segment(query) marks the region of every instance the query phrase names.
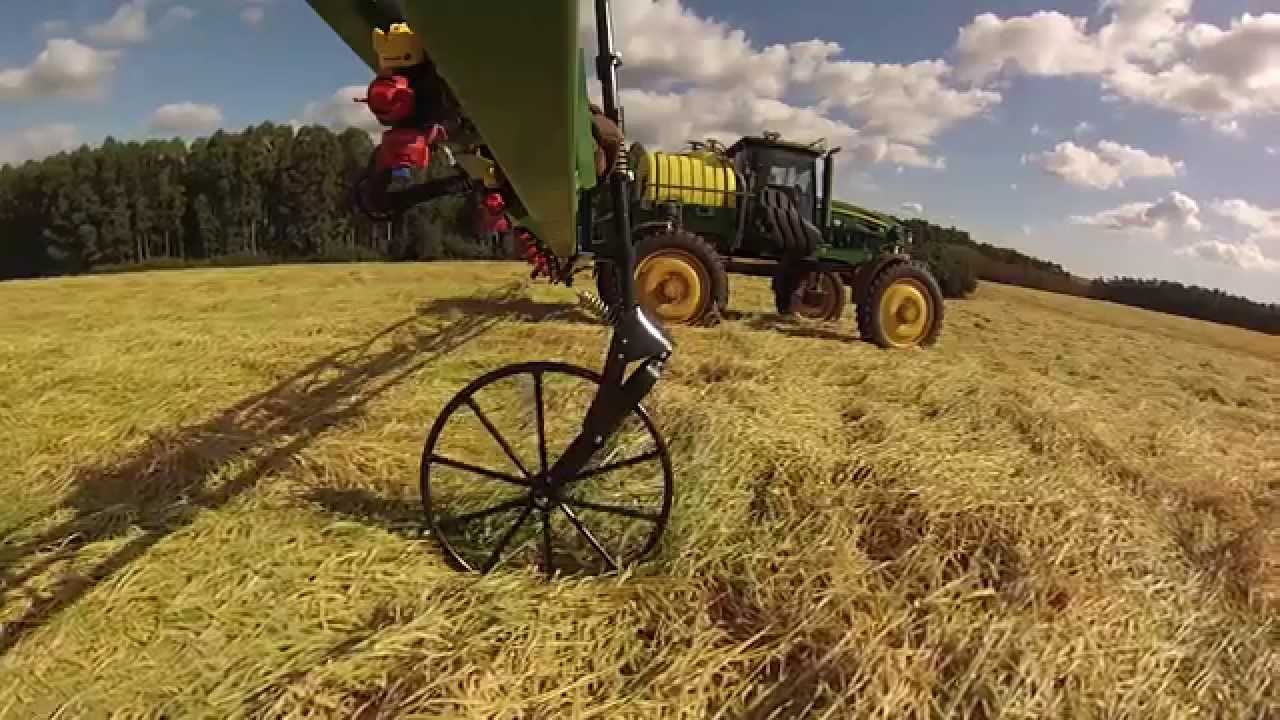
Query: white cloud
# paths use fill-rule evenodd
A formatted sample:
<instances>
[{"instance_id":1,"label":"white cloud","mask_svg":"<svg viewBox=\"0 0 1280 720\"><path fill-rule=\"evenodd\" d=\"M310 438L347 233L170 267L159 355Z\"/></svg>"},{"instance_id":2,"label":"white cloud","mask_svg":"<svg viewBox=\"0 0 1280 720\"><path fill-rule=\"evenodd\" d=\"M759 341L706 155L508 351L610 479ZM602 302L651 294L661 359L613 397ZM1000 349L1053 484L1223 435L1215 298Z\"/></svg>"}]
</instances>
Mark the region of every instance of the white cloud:
<instances>
[{"instance_id":1,"label":"white cloud","mask_svg":"<svg viewBox=\"0 0 1280 720\"><path fill-rule=\"evenodd\" d=\"M1189 197L1176 191L1155 202L1137 202L1125 204L1113 209L1086 216L1071 216L1070 221L1075 224L1101 227L1113 231L1133 231L1151 234L1164 239L1173 228L1197 232L1203 229L1199 205Z\"/></svg>"},{"instance_id":2,"label":"white cloud","mask_svg":"<svg viewBox=\"0 0 1280 720\"><path fill-rule=\"evenodd\" d=\"M247 26L254 29L260 28L265 21L268 7L274 4L277 0L231 0L231 3L243 7L239 12L239 19Z\"/></svg>"},{"instance_id":3,"label":"white cloud","mask_svg":"<svg viewBox=\"0 0 1280 720\"><path fill-rule=\"evenodd\" d=\"M1204 240L1177 250L1176 254L1188 257L1195 257L1212 262L1223 264L1246 270L1258 270L1268 272L1280 272L1280 260L1268 257L1256 243L1248 242L1238 244L1214 240Z\"/></svg>"},{"instance_id":4,"label":"white cloud","mask_svg":"<svg viewBox=\"0 0 1280 720\"><path fill-rule=\"evenodd\" d=\"M785 137L797 139L827 138L829 145L844 147L841 157L852 158L852 163L837 165L846 169L852 164L868 165L880 163L941 170L945 168L945 160L929 156L914 146L891 141L881 136L864 136L860 130L846 123L834 120L815 108L793 106L776 99L757 97L730 91L693 90L681 93L662 93L636 89L627 89L622 92L622 101L627 109L628 134L633 139L653 147L678 148L689 140L714 138L727 145L744 135L757 135L765 130L777 131Z\"/></svg>"},{"instance_id":5,"label":"white cloud","mask_svg":"<svg viewBox=\"0 0 1280 720\"><path fill-rule=\"evenodd\" d=\"M928 149L939 134L951 126L978 115L1001 101L999 93L985 89L956 87L949 64L939 59L905 65L868 63L842 59L841 45L819 39L760 47L753 44L742 29L695 13L677 0L638 0L614 6L616 34L624 61L621 72L631 137L644 143L677 148L687 140L714 137L726 141L768 129L800 141L821 138L843 146L853 161L935 169L945 169L945 158L932 156ZM583 9L580 33L587 48L595 46L590 0L580 0Z\"/></svg>"},{"instance_id":6,"label":"white cloud","mask_svg":"<svg viewBox=\"0 0 1280 720\"><path fill-rule=\"evenodd\" d=\"M845 110L861 121L863 129L896 141L916 145L930 145L940 132L962 121L978 116L1001 101L999 93L973 89L964 91L948 86L951 67L940 59L901 65L832 60L829 55L813 70L804 69L792 74L801 91L809 91L822 98L821 108ZM827 43L821 53L839 53L839 45Z\"/></svg>"},{"instance_id":7,"label":"white cloud","mask_svg":"<svg viewBox=\"0 0 1280 720\"><path fill-rule=\"evenodd\" d=\"M178 24L190 22L196 17L197 11L185 5L176 5L169 8L165 13L160 22L160 26L170 27Z\"/></svg>"},{"instance_id":8,"label":"white cloud","mask_svg":"<svg viewBox=\"0 0 1280 720\"><path fill-rule=\"evenodd\" d=\"M149 35L146 4L149 0L129 0L121 5L110 18L100 23L90 25L85 31L85 35L92 40L103 44L114 45L138 44L146 41Z\"/></svg>"},{"instance_id":9,"label":"white cloud","mask_svg":"<svg viewBox=\"0 0 1280 720\"><path fill-rule=\"evenodd\" d=\"M1058 12L1040 11L1028 16L1003 19L989 12L976 16L970 24L961 28L954 50L958 76L970 82L982 83L1009 69L1031 75L1050 76L1101 72L1106 68L1105 58L1086 33L1087 18L1074 18Z\"/></svg>"},{"instance_id":10,"label":"white cloud","mask_svg":"<svg viewBox=\"0 0 1280 720\"><path fill-rule=\"evenodd\" d=\"M1021 229L1024 236L1029 237L1033 235L1033 228L1029 225L1022 225Z\"/></svg>"},{"instance_id":11,"label":"white cloud","mask_svg":"<svg viewBox=\"0 0 1280 720\"><path fill-rule=\"evenodd\" d=\"M1044 132L1039 124L1033 124L1030 130L1030 134L1033 136L1039 136Z\"/></svg>"},{"instance_id":12,"label":"white cloud","mask_svg":"<svg viewBox=\"0 0 1280 720\"><path fill-rule=\"evenodd\" d=\"M209 104L199 104L189 101L161 106L152 114L149 124L151 132L184 136L192 136L211 133L222 125L224 120L222 111L218 106Z\"/></svg>"},{"instance_id":13,"label":"white cloud","mask_svg":"<svg viewBox=\"0 0 1280 720\"><path fill-rule=\"evenodd\" d=\"M1076 125L1074 129L1074 135L1078 137L1091 133L1096 129L1093 124L1087 121L1082 121Z\"/></svg>"},{"instance_id":14,"label":"white cloud","mask_svg":"<svg viewBox=\"0 0 1280 720\"><path fill-rule=\"evenodd\" d=\"M1268 155L1275 156L1280 154L1280 148L1273 146L1266 146L1265 151Z\"/></svg>"},{"instance_id":15,"label":"white cloud","mask_svg":"<svg viewBox=\"0 0 1280 720\"><path fill-rule=\"evenodd\" d=\"M1102 0L1099 4L1099 11L1112 11L1111 21L1099 29L1096 35L1097 45L1110 61L1129 60L1160 62L1169 60L1176 54L1177 35L1184 27L1184 20L1190 12L1194 0Z\"/></svg>"},{"instance_id":16,"label":"white cloud","mask_svg":"<svg viewBox=\"0 0 1280 720\"><path fill-rule=\"evenodd\" d=\"M1070 141L1058 143L1053 150L1023 156L1023 164L1032 164L1072 185L1097 189L1123 188L1129 179L1175 177L1185 173L1184 163L1165 156L1153 155L1144 150L1103 139L1096 146L1096 150L1082 147Z\"/></svg>"},{"instance_id":17,"label":"white cloud","mask_svg":"<svg viewBox=\"0 0 1280 720\"><path fill-rule=\"evenodd\" d=\"M70 31L70 23L64 19L51 19L41 23L38 27L40 33L46 35L64 35Z\"/></svg>"},{"instance_id":18,"label":"white cloud","mask_svg":"<svg viewBox=\"0 0 1280 720\"><path fill-rule=\"evenodd\" d=\"M154 26L150 23L149 8L154 0L126 0L107 20L88 26L85 30L85 36L97 43L116 46L133 45L144 43L151 38L155 30L168 30L191 21L198 13L189 6L180 4L168 7Z\"/></svg>"},{"instance_id":19,"label":"white cloud","mask_svg":"<svg viewBox=\"0 0 1280 720\"><path fill-rule=\"evenodd\" d=\"M924 206L918 202L905 202L901 204L901 209L907 213L918 216L924 214Z\"/></svg>"},{"instance_id":20,"label":"white cloud","mask_svg":"<svg viewBox=\"0 0 1280 720\"><path fill-rule=\"evenodd\" d=\"M1189 116L1181 118L1182 124L1188 127L1200 127L1207 128L1224 137L1236 140L1245 140L1248 134L1241 122L1236 119L1217 118L1202 116Z\"/></svg>"},{"instance_id":21,"label":"white cloud","mask_svg":"<svg viewBox=\"0 0 1280 720\"><path fill-rule=\"evenodd\" d=\"M1239 198L1227 199L1215 199L1208 205L1211 211L1248 231L1245 237L1238 239L1230 239L1219 236L1212 239L1203 239L1180 248L1175 252L1180 256L1197 258L1246 270L1280 272L1280 210L1266 209Z\"/></svg>"},{"instance_id":22,"label":"white cloud","mask_svg":"<svg viewBox=\"0 0 1280 720\"><path fill-rule=\"evenodd\" d=\"M1225 136L1237 139L1245 139L1245 132L1238 120L1227 120L1219 119L1213 120L1211 125L1215 131Z\"/></svg>"},{"instance_id":23,"label":"white cloud","mask_svg":"<svg viewBox=\"0 0 1280 720\"><path fill-rule=\"evenodd\" d=\"M1280 243L1280 209L1272 210L1263 208L1242 199L1236 198L1227 200L1215 199L1210 205L1210 209L1215 213L1232 221L1236 224L1251 231L1249 242L1270 241Z\"/></svg>"},{"instance_id":24,"label":"white cloud","mask_svg":"<svg viewBox=\"0 0 1280 720\"><path fill-rule=\"evenodd\" d=\"M0 133L0 166L9 163L16 165L29 160L38 160L65 151L70 151L80 146L81 139L78 127L72 124L58 123L29 128L12 132Z\"/></svg>"},{"instance_id":25,"label":"white cloud","mask_svg":"<svg viewBox=\"0 0 1280 720\"><path fill-rule=\"evenodd\" d=\"M350 85L339 89L326 100L308 103L299 116L290 120L290 124L296 128L306 125L322 125L338 132L351 126L363 130L373 135L380 135L384 129L369 110L366 104L354 102L355 98L365 97L367 93L367 85ZM628 125L633 120L628 116Z\"/></svg>"},{"instance_id":26,"label":"white cloud","mask_svg":"<svg viewBox=\"0 0 1280 720\"><path fill-rule=\"evenodd\" d=\"M961 30L954 51L959 76L976 83L989 83L994 78L1016 74L1046 77L1079 75L1099 78L1107 94L1189 116L1212 119L1219 131L1238 132L1232 121L1246 116L1280 113L1280 13L1242 14L1226 28L1194 21L1190 16L1192 0L1102 0L1099 13L1104 19L1092 33L1087 18L1068 16L1058 12L1038 12L1028 16L1001 18L989 12L978 16Z\"/></svg>"},{"instance_id":27,"label":"white cloud","mask_svg":"<svg viewBox=\"0 0 1280 720\"><path fill-rule=\"evenodd\" d=\"M630 84L659 91L670 91L693 84L703 89L722 90L734 89L765 97L779 98L785 89L790 62L788 46L774 45L761 49L754 48L743 31L721 22L699 16L676 0L640 0L614 4L615 38L620 46ZM594 12L584 12L580 15L584 34L594 37ZM584 0L581 6L590 7L591 3Z\"/></svg>"},{"instance_id":28,"label":"white cloud","mask_svg":"<svg viewBox=\"0 0 1280 720\"><path fill-rule=\"evenodd\" d=\"M1009 186L1010 190L1015 192L1017 191L1019 187L1017 183L1011 183Z\"/></svg>"},{"instance_id":29,"label":"white cloud","mask_svg":"<svg viewBox=\"0 0 1280 720\"><path fill-rule=\"evenodd\" d=\"M47 40L45 47L30 64L24 67L0 68L0 102L26 99L36 97L92 97L99 96L114 73L119 56L118 51L103 51L85 45L73 39L56 38Z\"/></svg>"},{"instance_id":30,"label":"white cloud","mask_svg":"<svg viewBox=\"0 0 1280 720\"><path fill-rule=\"evenodd\" d=\"M258 6L252 6L243 9L240 14L241 19L245 24L255 28L261 25L265 18L265 8Z\"/></svg>"}]
</instances>

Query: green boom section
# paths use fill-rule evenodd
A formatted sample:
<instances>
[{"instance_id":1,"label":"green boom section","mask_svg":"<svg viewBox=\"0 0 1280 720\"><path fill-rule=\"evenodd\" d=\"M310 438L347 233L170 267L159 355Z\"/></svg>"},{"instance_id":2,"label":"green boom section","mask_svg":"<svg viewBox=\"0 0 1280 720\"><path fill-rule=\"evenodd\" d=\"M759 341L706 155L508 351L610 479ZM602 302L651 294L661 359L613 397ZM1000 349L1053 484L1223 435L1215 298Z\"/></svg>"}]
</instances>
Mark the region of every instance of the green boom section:
<instances>
[{"instance_id":1,"label":"green boom section","mask_svg":"<svg viewBox=\"0 0 1280 720\"><path fill-rule=\"evenodd\" d=\"M372 32L375 27L385 27L395 20L380 8L378 4L369 0L307 0L311 7L372 71L377 71L377 58L372 46Z\"/></svg>"},{"instance_id":2,"label":"green boom section","mask_svg":"<svg viewBox=\"0 0 1280 720\"><path fill-rule=\"evenodd\" d=\"M576 223L579 192L596 186L583 54L578 43L579 0L400 0L405 19L420 38L442 77L448 82L467 115L497 159L530 215L524 220L553 253L561 257L571 256L577 247ZM367 65L376 69L371 37L373 28L391 21L372 0L307 0L312 8Z\"/></svg>"},{"instance_id":3,"label":"green boom section","mask_svg":"<svg viewBox=\"0 0 1280 720\"><path fill-rule=\"evenodd\" d=\"M833 214L840 215L861 225L865 231L873 234L880 235L885 233L892 229L899 227L899 223L887 215L859 206L850 203L837 200L833 200L832 205Z\"/></svg>"}]
</instances>

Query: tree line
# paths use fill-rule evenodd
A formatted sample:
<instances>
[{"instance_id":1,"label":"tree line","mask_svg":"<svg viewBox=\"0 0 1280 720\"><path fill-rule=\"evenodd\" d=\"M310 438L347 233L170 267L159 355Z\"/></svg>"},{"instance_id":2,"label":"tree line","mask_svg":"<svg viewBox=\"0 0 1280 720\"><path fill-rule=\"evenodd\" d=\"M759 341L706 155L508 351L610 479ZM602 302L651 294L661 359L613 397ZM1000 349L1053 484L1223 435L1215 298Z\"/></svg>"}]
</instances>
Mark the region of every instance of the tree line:
<instances>
[{"instance_id":1,"label":"tree line","mask_svg":"<svg viewBox=\"0 0 1280 720\"><path fill-rule=\"evenodd\" d=\"M83 147L19 166L0 166L0 279L62 275L133 266L228 264L286 260L426 259L473 256L486 251L464 227L466 201L450 197L418 208L394 223L374 223L354 211L348 189L367 166L374 143L367 133L353 128L337 133L321 126L294 127L264 123L236 133L220 131L189 144L177 139L122 143L110 137L98 148ZM428 176L446 172L434 158Z\"/></svg>"},{"instance_id":2,"label":"tree line","mask_svg":"<svg viewBox=\"0 0 1280 720\"><path fill-rule=\"evenodd\" d=\"M938 226L917 218L903 221L912 229L917 246L911 252L930 263L945 293L951 297L962 297L973 291L978 279L1112 302L1280 335L1280 304L1265 304L1219 290L1164 280L1121 277L1087 279L1073 275L1059 265L1015 250L974 241L966 231Z\"/></svg>"},{"instance_id":3,"label":"tree line","mask_svg":"<svg viewBox=\"0 0 1280 720\"><path fill-rule=\"evenodd\" d=\"M219 131L188 144L180 139L121 142L109 137L99 148L84 147L18 166L0 166L0 280L151 267L328 260L424 260L504 255L511 251L476 237L469 222L476 209L467 198L445 198L416 208L395 222L372 222L355 211L348 193L368 164L374 141L363 130L349 129L336 133L322 126L291 127L267 122L236 132ZM1010 249L975 241L967 231L914 218L905 220L917 241L911 252L931 265L948 297L963 297L974 290L978 279L1089 297L1280 334L1280 306L1262 304L1218 290L1153 279L1117 278L1090 280L1073 276L1060 265ZM425 176L435 177L448 172L437 153Z\"/></svg>"}]
</instances>

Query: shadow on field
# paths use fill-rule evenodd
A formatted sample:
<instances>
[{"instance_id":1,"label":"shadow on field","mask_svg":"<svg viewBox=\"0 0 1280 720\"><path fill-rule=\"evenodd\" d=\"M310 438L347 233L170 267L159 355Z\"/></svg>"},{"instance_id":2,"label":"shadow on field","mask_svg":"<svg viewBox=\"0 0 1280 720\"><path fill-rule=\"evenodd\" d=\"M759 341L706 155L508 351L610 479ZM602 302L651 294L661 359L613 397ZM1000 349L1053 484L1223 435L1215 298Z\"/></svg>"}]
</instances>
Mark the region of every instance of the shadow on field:
<instances>
[{"instance_id":1,"label":"shadow on field","mask_svg":"<svg viewBox=\"0 0 1280 720\"><path fill-rule=\"evenodd\" d=\"M749 329L760 331L781 333L793 337L836 341L846 343L859 340L857 329L851 326L852 321L846 316L837 322L826 323L787 317L776 314L756 314L746 313L737 318ZM847 331L840 331L841 327L848 327Z\"/></svg>"},{"instance_id":2,"label":"shadow on field","mask_svg":"<svg viewBox=\"0 0 1280 720\"><path fill-rule=\"evenodd\" d=\"M71 494L41 517L46 521L60 515L72 516L29 541L0 545L0 603L11 593L23 592L30 604L21 616L0 626L0 656L107 579L112 577L169 535L191 524L200 512L219 509L251 489L323 433L359 416L370 402L435 361L488 331L504 318L498 312L473 312L440 328L425 332L417 325L429 308L425 308L387 327L359 345L348 347L315 361L273 387L242 400L206 423L157 435L124 458L109 465L83 468L75 473ZM476 307L501 308L505 303L520 302L522 287L508 286L474 301ZM40 592L24 587L66 561L78 561L83 565L45 583ZM133 534L123 545L105 552L94 544L123 538Z\"/></svg>"},{"instance_id":3,"label":"shadow on field","mask_svg":"<svg viewBox=\"0 0 1280 720\"><path fill-rule=\"evenodd\" d=\"M393 533L418 535L416 529L423 525L424 509L420 501L401 498L388 498L363 489L349 489L317 488L307 495L306 499L330 514L346 520L386 530ZM407 528L414 528L414 533L406 533Z\"/></svg>"},{"instance_id":4,"label":"shadow on field","mask_svg":"<svg viewBox=\"0 0 1280 720\"><path fill-rule=\"evenodd\" d=\"M464 317L483 316L493 316L505 321L537 323L547 321L554 321L578 324L600 325L601 321L589 314L579 304L560 302L540 302L524 297L464 297L433 300L419 306L419 312L424 315L449 317L455 315Z\"/></svg>"}]
</instances>

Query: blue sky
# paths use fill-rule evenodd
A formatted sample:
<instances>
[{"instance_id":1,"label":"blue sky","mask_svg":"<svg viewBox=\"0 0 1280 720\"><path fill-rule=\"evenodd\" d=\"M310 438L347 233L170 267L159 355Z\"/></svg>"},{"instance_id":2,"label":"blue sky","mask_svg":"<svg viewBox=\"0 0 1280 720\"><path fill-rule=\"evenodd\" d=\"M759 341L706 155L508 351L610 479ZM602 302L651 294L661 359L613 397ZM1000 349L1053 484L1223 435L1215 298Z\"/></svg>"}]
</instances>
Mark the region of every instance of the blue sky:
<instances>
[{"instance_id":1,"label":"blue sky","mask_svg":"<svg viewBox=\"0 0 1280 720\"><path fill-rule=\"evenodd\" d=\"M797 136L829 135L845 146L839 190L846 199L899 213L904 203L920 203L927 219L968 229L980 240L1016 247L1059 262L1080 274L1137 274L1215 286L1263 300L1280 301L1280 183L1276 182L1280 148L1280 0L1078 0L1066 2L938 0L765 2L726 0L616 0L632 136L649 144L677 145L687 139L773 129ZM7 5L0 12L0 161L19 161L81 142L162 134L203 134L216 125L233 129L264 120L375 127L348 98L369 80L368 72L301 0L65 0Z\"/></svg>"}]
</instances>

